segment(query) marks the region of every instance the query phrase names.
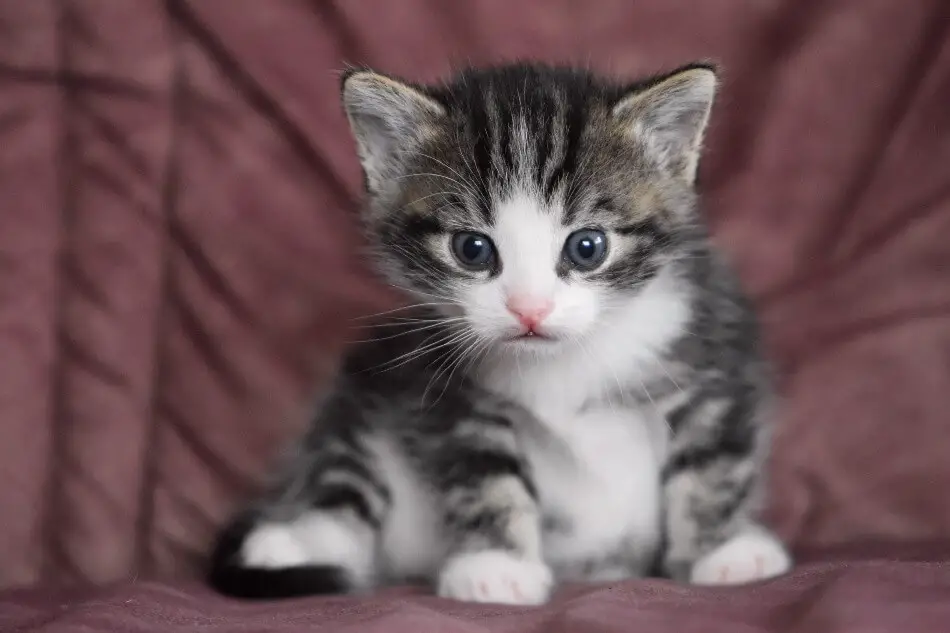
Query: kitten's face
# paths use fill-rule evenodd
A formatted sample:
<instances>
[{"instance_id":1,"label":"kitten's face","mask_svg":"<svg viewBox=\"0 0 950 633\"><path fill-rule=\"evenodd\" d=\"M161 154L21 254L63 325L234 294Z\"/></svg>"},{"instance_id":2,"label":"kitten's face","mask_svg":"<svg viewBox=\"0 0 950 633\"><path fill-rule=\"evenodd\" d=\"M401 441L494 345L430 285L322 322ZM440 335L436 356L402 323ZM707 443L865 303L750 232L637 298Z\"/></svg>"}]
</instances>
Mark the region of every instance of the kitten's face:
<instances>
[{"instance_id":1,"label":"kitten's face","mask_svg":"<svg viewBox=\"0 0 950 633\"><path fill-rule=\"evenodd\" d=\"M586 73L520 66L467 72L445 87L420 89L368 72L353 73L344 80L344 100L357 140L370 198L365 220L383 273L394 283L432 303L456 325L464 324L477 338L514 350L548 351L580 339L609 320L614 309L635 296L677 252L677 229L693 220L693 185L699 146L714 91L715 77L707 68L693 67L625 90L605 85Z\"/></svg>"}]
</instances>

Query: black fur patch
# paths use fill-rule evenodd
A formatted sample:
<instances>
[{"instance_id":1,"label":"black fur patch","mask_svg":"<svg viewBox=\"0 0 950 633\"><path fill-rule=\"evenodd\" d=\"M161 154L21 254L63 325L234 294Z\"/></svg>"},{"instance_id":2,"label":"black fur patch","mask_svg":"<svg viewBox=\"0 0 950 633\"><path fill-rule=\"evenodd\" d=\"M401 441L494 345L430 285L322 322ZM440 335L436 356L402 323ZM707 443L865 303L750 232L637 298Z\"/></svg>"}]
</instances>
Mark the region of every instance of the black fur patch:
<instances>
[{"instance_id":1,"label":"black fur patch","mask_svg":"<svg viewBox=\"0 0 950 633\"><path fill-rule=\"evenodd\" d=\"M346 593L352 589L345 570L330 566L307 566L278 569L249 568L242 565L238 559L243 542L259 518L256 512L248 511L237 518L220 534L210 560L208 582L211 587L224 595L247 600L269 600L299 597L310 595Z\"/></svg>"}]
</instances>

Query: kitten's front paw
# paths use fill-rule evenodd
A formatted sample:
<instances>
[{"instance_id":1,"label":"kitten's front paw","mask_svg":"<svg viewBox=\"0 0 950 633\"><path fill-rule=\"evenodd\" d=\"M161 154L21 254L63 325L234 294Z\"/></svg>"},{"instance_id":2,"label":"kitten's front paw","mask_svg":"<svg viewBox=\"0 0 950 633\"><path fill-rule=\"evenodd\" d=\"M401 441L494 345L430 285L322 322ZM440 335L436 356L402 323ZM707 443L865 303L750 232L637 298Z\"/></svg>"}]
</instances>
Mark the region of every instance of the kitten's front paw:
<instances>
[{"instance_id":1,"label":"kitten's front paw","mask_svg":"<svg viewBox=\"0 0 950 633\"><path fill-rule=\"evenodd\" d=\"M472 602L524 605L538 605L547 601L553 582L551 571L544 563L527 561L501 550L491 550L458 555L447 562L440 573L437 590L440 597Z\"/></svg>"},{"instance_id":2,"label":"kitten's front paw","mask_svg":"<svg viewBox=\"0 0 950 633\"><path fill-rule=\"evenodd\" d=\"M691 571L690 582L699 585L738 585L767 579L784 574L791 568L792 563L790 555L775 536L764 530L757 530L740 533L696 562Z\"/></svg>"}]
</instances>

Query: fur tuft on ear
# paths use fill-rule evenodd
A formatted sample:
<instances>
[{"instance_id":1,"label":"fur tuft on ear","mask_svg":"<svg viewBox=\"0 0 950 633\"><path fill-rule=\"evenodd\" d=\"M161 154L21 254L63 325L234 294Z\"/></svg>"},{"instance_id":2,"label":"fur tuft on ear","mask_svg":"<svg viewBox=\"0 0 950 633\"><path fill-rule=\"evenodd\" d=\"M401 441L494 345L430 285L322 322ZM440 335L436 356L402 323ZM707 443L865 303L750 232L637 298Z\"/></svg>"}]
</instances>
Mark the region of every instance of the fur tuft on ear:
<instances>
[{"instance_id":1,"label":"fur tuft on ear","mask_svg":"<svg viewBox=\"0 0 950 633\"><path fill-rule=\"evenodd\" d=\"M692 185L695 181L702 143L717 89L717 73L714 65L692 64L634 87L613 106L612 114L632 135L644 140L657 157L675 176L683 179Z\"/></svg>"},{"instance_id":2,"label":"fur tuft on ear","mask_svg":"<svg viewBox=\"0 0 950 633\"><path fill-rule=\"evenodd\" d=\"M390 179L399 174L407 153L434 130L434 125L446 114L443 106L421 89L366 69L356 69L345 72L342 79L342 100L357 146L358 153L370 191L377 192Z\"/></svg>"}]
</instances>

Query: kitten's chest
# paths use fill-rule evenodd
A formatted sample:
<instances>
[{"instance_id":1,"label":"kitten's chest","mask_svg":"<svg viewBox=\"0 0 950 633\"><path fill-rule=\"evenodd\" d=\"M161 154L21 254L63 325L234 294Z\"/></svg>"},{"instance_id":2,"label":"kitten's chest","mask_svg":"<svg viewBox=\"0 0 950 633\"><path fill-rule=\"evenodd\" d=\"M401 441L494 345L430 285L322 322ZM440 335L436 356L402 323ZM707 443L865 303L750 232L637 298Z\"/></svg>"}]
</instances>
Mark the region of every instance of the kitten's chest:
<instances>
[{"instance_id":1,"label":"kitten's chest","mask_svg":"<svg viewBox=\"0 0 950 633\"><path fill-rule=\"evenodd\" d=\"M659 446L653 432L654 421L638 410L602 408L573 413L542 407L534 411L538 425L521 433L523 445L538 492L544 523L543 547L548 561L565 576L575 575L578 568L613 560L627 564L648 559L656 543L659 521Z\"/></svg>"}]
</instances>

